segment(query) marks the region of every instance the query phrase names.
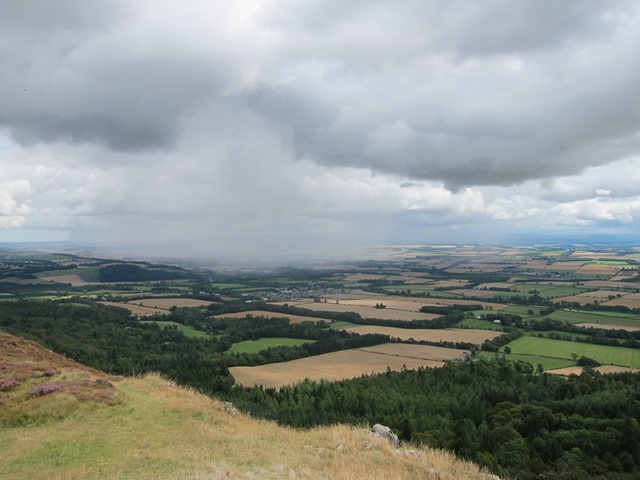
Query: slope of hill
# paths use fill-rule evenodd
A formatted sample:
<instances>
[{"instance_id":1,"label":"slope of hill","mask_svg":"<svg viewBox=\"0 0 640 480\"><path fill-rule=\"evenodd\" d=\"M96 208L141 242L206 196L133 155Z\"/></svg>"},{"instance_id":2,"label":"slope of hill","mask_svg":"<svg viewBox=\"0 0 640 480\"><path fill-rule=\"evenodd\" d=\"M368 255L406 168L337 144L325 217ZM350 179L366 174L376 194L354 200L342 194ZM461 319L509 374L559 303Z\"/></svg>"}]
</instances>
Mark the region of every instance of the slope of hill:
<instances>
[{"instance_id":1,"label":"slope of hill","mask_svg":"<svg viewBox=\"0 0 640 480\"><path fill-rule=\"evenodd\" d=\"M257 420L238 413L232 407L191 390L179 387L155 374L140 378L116 378L77 364L30 341L0 332L0 479L28 478L32 479L135 478L204 479L232 478L249 479L285 478L300 479L332 478L336 479L405 478L479 479L496 477L483 473L476 465L460 461L443 451L408 447L397 451L387 440L373 436L367 430L343 426L302 430L281 427L271 422Z\"/></svg>"}]
</instances>

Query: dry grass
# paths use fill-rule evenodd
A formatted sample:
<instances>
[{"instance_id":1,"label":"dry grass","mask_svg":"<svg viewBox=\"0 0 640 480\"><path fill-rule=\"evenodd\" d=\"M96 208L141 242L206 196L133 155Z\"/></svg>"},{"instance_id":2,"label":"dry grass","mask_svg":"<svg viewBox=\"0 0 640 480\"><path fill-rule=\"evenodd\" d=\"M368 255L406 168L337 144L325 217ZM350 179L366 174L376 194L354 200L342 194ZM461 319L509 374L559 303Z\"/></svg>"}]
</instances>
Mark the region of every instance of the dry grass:
<instances>
[{"instance_id":1,"label":"dry grass","mask_svg":"<svg viewBox=\"0 0 640 480\"><path fill-rule=\"evenodd\" d=\"M306 431L286 428L229 411L221 403L191 390L178 387L158 376L152 375L142 378L125 378L113 384L120 402L115 404L95 403L89 409L82 400L79 408L60 418L26 427L0 428L0 480L27 478L35 480L55 479L186 479L201 480L230 478L241 479L391 479L399 478L484 479L488 477L476 465L458 460L446 452L407 446L397 452L386 440L372 437L367 429L342 426L319 428ZM47 366L63 369L60 374L69 374L79 371L89 374L94 372L20 342L2 337L2 356L23 362L31 353ZM63 404L69 398L64 394L54 393L45 397Z\"/></svg>"},{"instance_id":2,"label":"dry grass","mask_svg":"<svg viewBox=\"0 0 640 480\"><path fill-rule=\"evenodd\" d=\"M464 357L468 352L461 350L419 345L399 344L387 344L379 346L342 351L285 362L251 367L233 367L228 370L244 386L262 385L266 387L279 388L283 386L296 383L305 379L316 380L338 380L352 378L365 374L383 373L388 367L392 370L399 370L403 368L414 369L420 367L439 367L443 365L444 361Z\"/></svg>"},{"instance_id":3,"label":"dry grass","mask_svg":"<svg viewBox=\"0 0 640 480\"><path fill-rule=\"evenodd\" d=\"M249 311L227 314L216 315L212 318L244 318L248 315L265 317L266 318L288 318L291 324L295 324L305 322L324 322L331 323L331 320L315 317L310 317L287 314L280 313L260 310L252 310L254 311Z\"/></svg>"},{"instance_id":4,"label":"dry grass","mask_svg":"<svg viewBox=\"0 0 640 480\"><path fill-rule=\"evenodd\" d=\"M485 330L459 329L408 329L391 327L375 326L360 326L349 328L350 332L363 335L368 334L379 334L388 335L393 338L398 338L402 340L408 340L412 338L417 341L448 342L466 342L480 345L486 340L490 340L502 334L502 332Z\"/></svg>"}]
</instances>

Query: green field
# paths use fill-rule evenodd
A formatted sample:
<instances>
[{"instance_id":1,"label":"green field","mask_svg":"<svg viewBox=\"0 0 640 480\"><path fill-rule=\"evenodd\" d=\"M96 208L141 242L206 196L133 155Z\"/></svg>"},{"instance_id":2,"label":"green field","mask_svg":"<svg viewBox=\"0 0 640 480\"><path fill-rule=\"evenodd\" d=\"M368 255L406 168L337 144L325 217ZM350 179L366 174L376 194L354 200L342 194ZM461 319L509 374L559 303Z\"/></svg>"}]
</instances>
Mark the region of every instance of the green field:
<instances>
[{"instance_id":1,"label":"green field","mask_svg":"<svg viewBox=\"0 0 640 480\"><path fill-rule=\"evenodd\" d=\"M233 283L213 283L212 282L211 287L222 290L228 290L233 289L242 288L246 287L246 285Z\"/></svg>"},{"instance_id":2,"label":"green field","mask_svg":"<svg viewBox=\"0 0 640 480\"><path fill-rule=\"evenodd\" d=\"M577 338L588 338L590 335L578 333L573 333L553 330L549 331L528 331L520 330L526 335L540 337L550 337L553 335L560 335L566 338L571 338L573 341Z\"/></svg>"},{"instance_id":3,"label":"green field","mask_svg":"<svg viewBox=\"0 0 640 480\"><path fill-rule=\"evenodd\" d=\"M460 326L464 326L475 329L492 330L500 331L504 328L500 325L484 320L473 318L466 318L456 324Z\"/></svg>"},{"instance_id":4,"label":"green field","mask_svg":"<svg viewBox=\"0 0 640 480\"><path fill-rule=\"evenodd\" d=\"M398 292L410 290L412 294L423 294L421 293L429 294L435 298L460 298L461 296L457 294L451 293L447 291L443 291L437 290L433 285L413 284L405 284L403 285L391 285L383 287L383 290L390 292Z\"/></svg>"},{"instance_id":5,"label":"green field","mask_svg":"<svg viewBox=\"0 0 640 480\"><path fill-rule=\"evenodd\" d=\"M87 282L100 282L99 269L95 267L88 267L86 268L79 268L56 270L51 270L43 272L37 273L38 278L55 280L55 278L51 278L49 277L63 276L74 275L78 275L82 279Z\"/></svg>"},{"instance_id":6,"label":"green field","mask_svg":"<svg viewBox=\"0 0 640 480\"><path fill-rule=\"evenodd\" d=\"M558 310L548 315L549 318L565 321L572 323L597 323L605 325L616 325L630 327L640 327L640 316L632 314L619 313L613 312L601 312Z\"/></svg>"},{"instance_id":7,"label":"green field","mask_svg":"<svg viewBox=\"0 0 640 480\"><path fill-rule=\"evenodd\" d=\"M282 346L296 346L313 342L313 340L308 340L280 337L276 337L272 338L263 338L256 340L249 340L237 343L224 353L256 353L271 347Z\"/></svg>"},{"instance_id":8,"label":"green field","mask_svg":"<svg viewBox=\"0 0 640 480\"><path fill-rule=\"evenodd\" d=\"M338 322L333 322L330 324L330 328L335 329L347 329L355 327L360 326L360 325L345 321L336 321Z\"/></svg>"},{"instance_id":9,"label":"green field","mask_svg":"<svg viewBox=\"0 0 640 480\"><path fill-rule=\"evenodd\" d=\"M170 321L148 321L144 320L140 323L156 323L160 326L164 327L171 326L175 326L180 331L187 337L194 338L198 338L209 339L210 335L205 332L196 329L190 326L186 326L182 324L176 322Z\"/></svg>"},{"instance_id":10,"label":"green field","mask_svg":"<svg viewBox=\"0 0 640 480\"><path fill-rule=\"evenodd\" d=\"M541 307L525 306L520 305L516 306L511 306L501 309L499 313L507 313L516 314L526 318L527 317L531 317L540 316ZM529 310L533 311L533 314L529 314Z\"/></svg>"},{"instance_id":11,"label":"green field","mask_svg":"<svg viewBox=\"0 0 640 480\"><path fill-rule=\"evenodd\" d=\"M605 346L542 338L527 336L523 336L508 344L513 354L531 355L545 357L565 359L573 359L572 355L575 354L579 357L584 356L594 359L604 364L608 364L640 368L640 350L614 346Z\"/></svg>"},{"instance_id":12,"label":"green field","mask_svg":"<svg viewBox=\"0 0 640 480\"><path fill-rule=\"evenodd\" d=\"M507 359L513 361L522 361L530 363L535 367L539 364L542 364L544 370L549 370L573 366L577 363L572 360L553 358L533 355L509 354L500 353L499 356L503 356ZM495 357L496 353L486 352L480 352L478 356L489 358Z\"/></svg>"}]
</instances>

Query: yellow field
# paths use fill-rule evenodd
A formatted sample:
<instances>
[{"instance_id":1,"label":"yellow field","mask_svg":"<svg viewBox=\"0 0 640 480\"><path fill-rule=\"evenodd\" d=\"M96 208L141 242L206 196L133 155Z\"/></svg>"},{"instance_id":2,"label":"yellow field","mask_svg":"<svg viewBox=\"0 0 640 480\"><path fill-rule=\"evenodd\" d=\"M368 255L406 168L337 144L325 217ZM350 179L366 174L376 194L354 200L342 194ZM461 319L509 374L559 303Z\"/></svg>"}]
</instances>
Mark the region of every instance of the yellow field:
<instances>
[{"instance_id":1,"label":"yellow field","mask_svg":"<svg viewBox=\"0 0 640 480\"><path fill-rule=\"evenodd\" d=\"M379 326L360 326L349 328L349 331L363 335L368 334L379 334L388 335L393 338L398 338L402 340L408 340L412 338L417 341L448 342L466 342L480 345L486 340L490 340L502 334L502 332L486 330L460 329L409 329Z\"/></svg>"},{"instance_id":2,"label":"yellow field","mask_svg":"<svg viewBox=\"0 0 640 480\"><path fill-rule=\"evenodd\" d=\"M579 327L592 328L596 328L608 330L617 330L636 331L640 330L640 327L619 326L617 325L608 325L593 323L580 323L575 325Z\"/></svg>"},{"instance_id":3,"label":"yellow field","mask_svg":"<svg viewBox=\"0 0 640 480\"><path fill-rule=\"evenodd\" d=\"M181 307L197 307L210 305L216 302L187 298L145 298L132 301L129 303L140 305L146 307L151 307L169 310L172 306Z\"/></svg>"},{"instance_id":4,"label":"yellow field","mask_svg":"<svg viewBox=\"0 0 640 480\"><path fill-rule=\"evenodd\" d=\"M250 367L233 367L229 370L236 380L245 386L262 385L266 387L277 388L302 381L307 378L313 380L338 380L352 378L367 374L383 373L389 368L393 370L399 370L403 368L412 369L420 367L439 367L443 365L444 361L464 357L468 352L461 350L419 345L401 344L386 344L378 346L335 352L286 362Z\"/></svg>"},{"instance_id":5,"label":"yellow field","mask_svg":"<svg viewBox=\"0 0 640 480\"><path fill-rule=\"evenodd\" d=\"M625 306L634 309L640 308L640 299L634 298L629 298L625 295L624 297L611 300L603 303L604 305L611 306Z\"/></svg>"},{"instance_id":6,"label":"yellow field","mask_svg":"<svg viewBox=\"0 0 640 480\"><path fill-rule=\"evenodd\" d=\"M636 372L640 371L640 369L633 368L620 366L608 365L603 365L594 369L603 374L607 373L628 372ZM582 374L583 368L579 366L575 366L573 367L567 367L559 369L550 370L544 371L547 373L557 375L568 376L573 374L578 375Z\"/></svg>"},{"instance_id":7,"label":"yellow field","mask_svg":"<svg viewBox=\"0 0 640 480\"><path fill-rule=\"evenodd\" d=\"M273 312L258 310L252 310L254 311L249 311L227 314L216 315L212 318L244 318L248 315L257 316L261 316L267 318L280 318L284 317L289 319L291 324L301 323L306 321L313 322L324 322L331 323L331 320L315 317L309 317Z\"/></svg>"},{"instance_id":8,"label":"yellow field","mask_svg":"<svg viewBox=\"0 0 640 480\"><path fill-rule=\"evenodd\" d=\"M130 311L132 315L137 315L144 316L158 314L167 314L167 309L162 309L147 307L126 303L122 303L105 301L101 301L96 303L98 303L109 306L113 306L117 307L124 308Z\"/></svg>"},{"instance_id":9,"label":"yellow field","mask_svg":"<svg viewBox=\"0 0 640 480\"><path fill-rule=\"evenodd\" d=\"M396 310L388 308L384 309L376 309L372 307L346 304L341 300L339 304L333 303L316 303L312 301L288 304L290 305L315 311L344 312L354 312L359 314L364 318L372 318L388 320L404 320L408 321L415 320L430 320L438 317L441 315L423 313L404 310Z\"/></svg>"}]
</instances>

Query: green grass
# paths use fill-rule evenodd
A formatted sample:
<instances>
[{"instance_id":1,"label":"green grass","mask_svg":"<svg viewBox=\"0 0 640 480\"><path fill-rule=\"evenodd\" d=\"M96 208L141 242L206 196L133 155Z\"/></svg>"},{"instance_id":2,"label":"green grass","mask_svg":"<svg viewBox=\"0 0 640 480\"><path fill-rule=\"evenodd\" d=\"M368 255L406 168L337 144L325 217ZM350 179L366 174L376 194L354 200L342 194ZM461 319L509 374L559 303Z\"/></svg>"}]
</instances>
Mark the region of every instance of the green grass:
<instances>
[{"instance_id":1,"label":"green grass","mask_svg":"<svg viewBox=\"0 0 640 480\"><path fill-rule=\"evenodd\" d=\"M503 327L502 326L489 321L472 318L466 318L456 324L459 325L464 326L475 329L492 330L501 331Z\"/></svg>"},{"instance_id":2,"label":"green grass","mask_svg":"<svg viewBox=\"0 0 640 480\"><path fill-rule=\"evenodd\" d=\"M560 335L565 338L569 338L572 340L579 338L589 338L590 335L578 333L573 333L553 330L549 331L528 331L520 330L526 335L538 337L543 337L547 338L552 336L550 335Z\"/></svg>"},{"instance_id":3,"label":"green grass","mask_svg":"<svg viewBox=\"0 0 640 480\"><path fill-rule=\"evenodd\" d=\"M572 355L584 356L595 359L601 363L638 368L640 368L640 350L622 347L612 346L605 346L559 340L540 338L529 336L523 336L508 344L513 354L520 354L565 359L573 359Z\"/></svg>"},{"instance_id":4,"label":"green grass","mask_svg":"<svg viewBox=\"0 0 640 480\"><path fill-rule=\"evenodd\" d=\"M213 283L210 285L214 288L222 290L228 290L233 289L242 288L246 287L246 285L233 283Z\"/></svg>"},{"instance_id":5,"label":"green grass","mask_svg":"<svg viewBox=\"0 0 640 480\"><path fill-rule=\"evenodd\" d=\"M358 324L350 323L352 322L342 321L336 321L338 322L333 322L330 324L330 328L335 329L347 329L359 326Z\"/></svg>"},{"instance_id":6,"label":"green grass","mask_svg":"<svg viewBox=\"0 0 640 480\"><path fill-rule=\"evenodd\" d=\"M573 366L577 363L573 360L552 358L534 355L510 354L499 353L498 356L501 357L503 356L507 359L513 361L522 361L530 363L535 367L539 364L542 364L544 370L549 370ZM487 352L480 352L478 356L489 358L495 357L495 353Z\"/></svg>"},{"instance_id":7,"label":"green grass","mask_svg":"<svg viewBox=\"0 0 640 480\"><path fill-rule=\"evenodd\" d=\"M141 323L157 323L160 327L175 326L180 331L187 337L192 338L199 338L208 339L211 337L208 333L198 330L193 327L184 325L177 322L169 321L150 321L142 320Z\"/></svg>"},{"instance_id":8,"label":"green grass","mask_svg":"<svg viewBox=\"0 0 640 480\"><path fill-rule=\"evenodd\" d=\"M251 340L235 343L226 353L256 353L271 347L282 346L296 346L312 342L313 340L296 339L292 338L276 337L271 338L263 338L256 340Z\"/></svg>"},{"instance_id":9,"label":"green grass","mask_svg":"<svg viewBox=\"0 0 640 480\"><path fill-rule=\"evenodd\" d=\"M383 290L390 292L399 292L403 291L411 290L411 294L423 294L421 293L429 294L433 298L461 298L461 295L444 291L436 290L433 285L411 284L406 284L404 285L391 285L383 287Z\"/></svg>"},{"instance_id":10,"label":"green grass","mask_svg":"<svg viewBox=\"0 0 640 480\"><path fill-rule=\"evenodd\" d=\"M500 309L500 313L506 313L515 314L519 315L523 317L531 317L540 316L541 307L525 306L511 306ZM533 311L533 314L528 313L529 309Z\"/></svg>"},{"instance_id":11,"label":"green grass","mask_svg":"<svg viewBox=\"0 0 640 480\"><path fill-rule=\"evenodd\" d=\"M558 310L547 316L553 319L565 321L572 323L597 323L605 325L616 325L624 327L640 327L640 316L631 314L608 312L596 312L578 311Z\"/></svg>"}]
</instances>

